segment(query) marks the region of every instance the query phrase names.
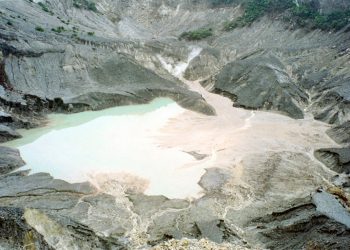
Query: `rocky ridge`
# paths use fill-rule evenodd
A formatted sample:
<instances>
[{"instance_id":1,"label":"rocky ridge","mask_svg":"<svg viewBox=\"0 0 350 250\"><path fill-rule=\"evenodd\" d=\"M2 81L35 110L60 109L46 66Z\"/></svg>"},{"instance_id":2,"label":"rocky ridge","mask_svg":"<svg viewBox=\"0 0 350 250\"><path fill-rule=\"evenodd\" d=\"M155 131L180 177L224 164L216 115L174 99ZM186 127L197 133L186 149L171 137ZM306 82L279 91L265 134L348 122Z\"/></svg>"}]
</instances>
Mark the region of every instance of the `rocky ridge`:
<instances>
[{"instance_id":1,"label":"rocky ridge","mask_svg":"<svg viewBox=\"0 0 350 250\"><path fill-rule=\"evenodd\" d=\"M101 109L113 106L147 102L159 96L171 97L184 107L210 115L216 113L198 93L189 90L187 86L164 69L158 55L173 63L186 61L191 46L200 46L204 50L190 64L185 73L186 79L199 80L208 90L233 98L235 106L251 109L262 109L285 114L296 119L311 115L316 119L335 125L328 132L343 148L318 149L314 155L330 168L320 172L315 181L299 181L304 191L291 195L294 180L289 180L296 170L313 169L315 163L302 154L295 155L288 152L270 152L266 161L260 154L244 160L242 164L249 170L242 177L244 184L236 185L230 172L219 169L209 169L199 183L207 193L199 200L173 200L160 196L153 197L135 193L127 193L119 183L111 183L109 192L101 193L89 183L73 184L54 179L48 174L30 174L26 171L11 172L24 165L17 150L0 147L0 232L0 247L7 249L149 249L262 249L347 249L350 244L348 225L329 215L320 205L332 199L345 200L349 196L347 192L349 156L349 85L349 34L345 29L337 32L307 31L300 29L290 29L282 20L265 17L249 26L226 32L221 30L223 24L241 14L240 1L231 1L230 5L213 7L210 2L184 1L114 1L106 0L96 3L97 11L75 8L72 0L51 0L35 2L23 0L17 1L5 0L0 3L0 46L1 50L0 85L0 141L10 140L19 136L13 129L34 127L45 123L45 114L52 112L75 112ZM182 32L208 26L216 28L214 36L202 41L190 43L176 39ZM331 11L344 7L345 1L324 1L319 1L321 11ZM246 197L253 197L254 203L244 207ZM321 197L316 190L316 184L324 187ZM291 168L286 168L290 161L295 161ZM257 167L261 172L251 175ZM334 185L342 189L335 192ZM264 172L268 177L260 179Z\"/></svg>"}]
</instances>

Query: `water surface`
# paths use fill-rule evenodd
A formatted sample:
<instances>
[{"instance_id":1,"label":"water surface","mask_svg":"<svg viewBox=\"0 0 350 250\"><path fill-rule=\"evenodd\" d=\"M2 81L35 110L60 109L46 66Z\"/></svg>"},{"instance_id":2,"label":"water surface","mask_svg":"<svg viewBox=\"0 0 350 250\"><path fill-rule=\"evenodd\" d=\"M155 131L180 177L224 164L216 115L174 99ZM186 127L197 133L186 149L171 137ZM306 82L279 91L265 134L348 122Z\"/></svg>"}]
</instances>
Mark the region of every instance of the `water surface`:
<instances>
[{"instance_id":1,"label":"water surface","mask_svg":"<svg viewBox=\"0 0 350 250\"><path fill-rule=\"evenodd\" d=\"M27 163L26 168L30 168L32 173L45 172L50 173L53 177L71 182L80 182L89 180L97 185L103 186L107 183L116 180L127 188L153 195L164 195L170 198L181 198L196 195L201 189L193 179L193 174L197 180L204 172L191 168L184 168L184 166L191 164L195 161L193 157L177 148L163 148L158 145L155 138L161 135L160 129L171 119L181 114L185 111L170 99L161 98L155 100L149 104L118 107L96 112L92 111L75 114L54 114L49 116L49 122L47 126L30 130L18 131L23 135L22 139L10 142L4 145L18 148L23 158Z\"/></svg>"}]
</instances>

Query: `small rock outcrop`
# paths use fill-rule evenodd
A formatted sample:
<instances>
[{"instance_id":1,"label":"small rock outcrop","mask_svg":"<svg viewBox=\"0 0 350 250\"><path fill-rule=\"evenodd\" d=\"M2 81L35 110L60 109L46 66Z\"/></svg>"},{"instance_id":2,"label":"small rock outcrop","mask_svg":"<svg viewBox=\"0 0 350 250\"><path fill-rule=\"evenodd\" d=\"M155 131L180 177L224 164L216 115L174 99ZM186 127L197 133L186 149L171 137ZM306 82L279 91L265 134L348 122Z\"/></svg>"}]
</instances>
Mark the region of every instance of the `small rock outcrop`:
<instances>
[{"instance_id":1,"label":"small rock outcrop","mask_svg":"<svg viewBox=\"0 0 350 250\"><path fill-rule=\"evenodd\" d=\"M55 112L65 113L102 109L115 106L146 103L158 97L169 97L185 108L207 115L218 115L199 93L193 91L180 79L170 74L169 66L188 66L183 76L187 80L198 80L210 91L230 97L236 107L277 112L296 119L311 117L333 125L328 133L342 148L324 146L313 154L312 150L302 150L296 146L290 152L279 148L283 139L277 140L273 150L260 153L255 152L241 159L234 159L224 168L218 167L207 169L198 184L203 188L202 197L192 200L170 199L163 196L150 196L129 192L110 182L109 190L103 191L89 183L72 184L56 179L45 173L30 174L28 170L14 171L25 165L18 150L0 146L0 248L9 249L263 249L349 249L350 241L347 195L349 185L350 159L350 64L350 33L348 24L339 30L326 31L295 26L277 13L261 16L248 25L226 31L225 25L241 17L247 0L222 1L218 0L143 0L39 0L1 0L0 5L0 143L20 137L15 129L36 127L46 123L46 115ZM310 3L318 13L333 13L350 7L349 0L298 0L292 4ZM202 40L192 41L178 40L182 33L201 30L211 30L211 35ZM200 161L212 156L191 149L185 152ZM199 48L201 54L189 61L189 54L193 48ZM226 136L237 136L233 133Z\"/></svg>"},{"instance_id":2,"label":"small rock outcrop","mask_svg":"<svg viewBox=\"0 0 350 250\"><path fill-rule=\"evenodd\" d=\"M336 148L320 149L315 152L315 156L328 167L334 171L338 173L343 173L350 174L350 148L346 147L347 148Z\"/></svg>"},{"instance_id":3,"label":"small rock outcrop","mask_svg":"<svg viewBox=\"0 0 350 250\"><path fill-rule=\"evenodd\" d=\"M20 156L20 154L18 150L17 149L13 149L6 147L0 146L0 175L3 175L11 172L12 171L17 169L25 165L25 163Z\"/></svg>"}]
</instances>

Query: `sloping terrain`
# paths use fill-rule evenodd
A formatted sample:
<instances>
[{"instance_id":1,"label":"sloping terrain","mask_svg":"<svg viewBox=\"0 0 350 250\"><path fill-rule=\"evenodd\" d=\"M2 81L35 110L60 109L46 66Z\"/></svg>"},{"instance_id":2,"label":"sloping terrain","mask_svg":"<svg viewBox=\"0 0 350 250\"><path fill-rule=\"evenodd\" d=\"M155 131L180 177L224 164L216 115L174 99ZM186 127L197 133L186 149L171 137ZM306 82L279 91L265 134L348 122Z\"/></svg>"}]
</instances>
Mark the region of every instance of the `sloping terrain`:
<instances>
[{"instance_id":1,"label":"sloping terrain","mask_svg":"<svg viewBox=\"0 0 350 250\"><path fill-rule=\"evenodd\" d=\"M204 190L203 196L195 200L169 199L163 196L148 196L123 190L119 183L113 181L99 190L89 183L73 184L53 179L48 173L30 175L27 171L11 172L24 165L17 150L0 147L0 232L11 229L0 235L0 248L13 249L170 249L348 249L350 245L348 219L349 198L350 92L350 41L349 24L337 30L325 30L298 25L285 19L285 14L279 12L261 16L249 24L226 30L227 24L244 16L244 5L250 1L143 0L103 0L94 2L89 0L2 0L0 6L0 142L20 137L15 129L30 128L45 124L47 114L53 112L67 113L101 109L114 106L146 103L157 97L169 97L190 111L166 128L175 128L183 137L169 133L174 145L164 146L180 146L200 159L216 156L215 166L207 169L199 184ZM349 7L348 1L305 0L296 2L300 6L311 3L318 13L336 13ZM205 131L210 137L204 143L194 131ZM243 115L245 123L240 127L231 121ZM233 148L237 141L244 141L242 149ZM241 107L226 115L227 107ZM217 142L214 155L210 142ZM191 52L197 48L198 55L191 57ZM185 31L188 39L180 39ZM311 125L305 131L302 124ZM250 134L239 134L246 129ZM253 113L262 110L270 113ZM254 132L250 127L261 129Z\"/></svg>"}]
</instances>

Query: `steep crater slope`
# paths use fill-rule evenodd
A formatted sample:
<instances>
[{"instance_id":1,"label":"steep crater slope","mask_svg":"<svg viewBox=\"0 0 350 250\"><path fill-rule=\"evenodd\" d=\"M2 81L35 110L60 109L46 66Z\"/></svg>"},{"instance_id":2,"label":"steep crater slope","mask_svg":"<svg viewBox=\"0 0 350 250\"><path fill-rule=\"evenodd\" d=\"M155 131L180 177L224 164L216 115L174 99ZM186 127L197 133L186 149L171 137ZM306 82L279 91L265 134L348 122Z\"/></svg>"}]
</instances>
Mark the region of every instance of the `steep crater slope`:
<instances>
[{"instance_id":1,"label":"steep crater slope","mask_svg":"<svg viewBox=\"0 0 350 250\"><path fill-rule=\"evenodd\" d=\"M185 74L186 79L195 80L200 79L203 86L215 93L226 95L232 99L235 106L256 110L271 110L294 118L311 117L336 125L329 134L346 147L350 142L345 135L349 134L349 34L346 28L337 32L292 28L278 16L261 18L249 26L237 28L228 32L223 30L225 23L233 20L244 13L239 4L247 1L227 1L226 5L216 1L175 0L118 1L106 0L97 2L72 0L20 1L5 0L0 2L0 47L2 51L0 73L1 141L10 140L19 136L13 129L34 127L44 123L48 112L76 112L91 109L95 110L117 105L145 103L159 96L169 96L186 108L211 115L216 113L203 97L167 71L159 58L165 58L171 66L186 61L192 46L203 48L201 54L192 60ZM347 195L343 190L349 184L349 177L341 174L335 177L336 189L329 179L335 172L322 168L308 152L292 152L270 151L263 154L253 154L232 164L232 169L208 169L200 183L206 194L196 201L171 200L161 196L148 196L120 191L118 183L105 193L100 193L88 183L72 184L53 179L47 174L30 175L24 171L9 173L23 165L17 151L0 147L0 193L2 225L14 228L15 234L1 234L0 247L17 248L30 244L40 249L52 248L105 249L142 249L152 247L156 249L177 249L191 245L194 249L217 248L227 249L266 248L276 249L329 248L347 249L349 245L349 229L343 221L333 217L320 208L319 200L340 205L335 196L346 205ZM330 148L316 153L332 170L343 172L342 166L348 166L348 151ZM204 40L191 42L177 39L184 33L199 29L211 29L213 34ZM337 10L344 7L344 1L325 1L316 1L320 12ZM310 198L310 193L320 184L324 185L327 192L320 190ZM296 181L298 193L292 191ZM300 173L306 175L305 179L299 179Z\"/></svg>"},{"instance_id":2,"label":"steep crater slope","mask_svg":"<svg viewBox=\"0 0 350 250\"><path fill-rule=\"evenodd\" d=\"M293 117L300 117L305 111L310 112L317 119L330 123L342 123L349 119L348 93L347 89L348 75L347 64L349 57L347 50L349 35L343 32L327 33L317 30L308 32L303 30L288 30L288 24L278 20L273 22L268 18L264 18L248 27L239 28L221 35L213 41L211 50L202 55L203 59L199 58L193 61L186 73L187 77L192 78L200 75L204 78L213 76L203 82L215 91L222 92L231 95L237 104L248 108L276 110L287 114ZM245 89L258 92L261 97L257 100L256 95L250 97L246 95ZM202 64L206 60L212 70L202 70ZM261 84L254 84L257 79Z\"/></svg>"},{"instance_id":3,"label":"steep crater slope","mask_svg":"<svg viewBox=\"0 0 350 250\"><path fill-rule=\"evenodd\" d=\"M162 69L156 54L162 54L170 56L177 60L183 60L188 53L188 49L181 46L175 41L173 45L159 41L144 39L140 40L126 39L120 32L119 23L114 23L105 15L101 13L74 7L74 2L68 1L51 1L35 3L30 1L20 1L16 4L12 1L3 1L1 5L2 9L1 16L2 30L1 39L2 57L2 69L1 98L5 115L13 117L8 119L14 121L13 128L36 126L38 119L32 119L38 112L47 111L79 111L89 109L100 109L116 105L147 102L158 96L170 96L186 107L208 114L213 114L213 110L206 104L198 94L188 91L185 85ZM131 33L138 28L131 28ZM8 109L9 105L15 109Z\"/></svg>"}]
</instances>

